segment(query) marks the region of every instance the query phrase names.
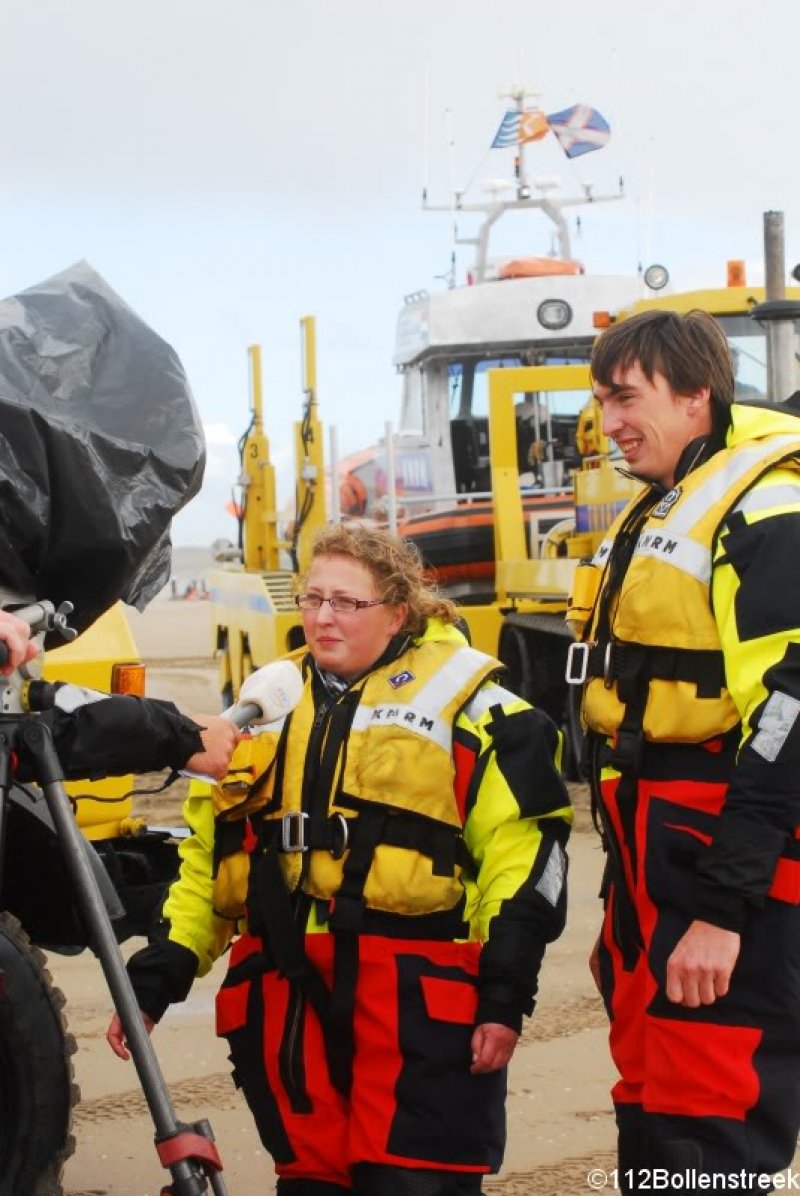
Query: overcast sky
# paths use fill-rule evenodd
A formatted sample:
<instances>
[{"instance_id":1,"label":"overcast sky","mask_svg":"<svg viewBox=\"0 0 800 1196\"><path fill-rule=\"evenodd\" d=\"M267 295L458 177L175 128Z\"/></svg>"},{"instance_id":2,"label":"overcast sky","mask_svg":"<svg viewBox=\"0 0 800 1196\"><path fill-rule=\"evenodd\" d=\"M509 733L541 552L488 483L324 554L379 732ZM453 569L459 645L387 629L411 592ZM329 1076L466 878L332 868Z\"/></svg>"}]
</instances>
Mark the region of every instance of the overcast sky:
<instances>
[{"instance_id":1,"label":"overcast sky","mask_svg":"<svg viewBox=\"0 0 800 1196\"><path fill-rule=\"evenodd\" d=\"M575 1L560 5L531 0L214 0L0 0L0 292L10 295L84 258L180 353L208 433L209 463L203 492L174 523L175 543L203 545L236 529L223 510L236 469L235 443L248 419L247 345L262 344L268 432L277 463L291 457L291 426L301 410L298 318L317 315L320 416L338 427L342 453L374 441L398 412L399 384L391 365L396 315L406 292L441 287L451 250L449 217L421 212L420 195L426 181L433 200L448 201L451 185L487 178L510 175L511 151L487 151L505 107L500 94L516 82L537 90L548 113L582 100L599 109L613 128L608 148L569 163L551 137L528 150L531 174L559 174L566 189L592 180L597 190L614 190L623 175L628 199L584 214L582 239L573 248L588 267L627 274L655 259L669 266L675 286L724 284L726 259L745 258L751 283L763 277L763 211L785 212L788 267L800 259L800 185L796 125L800 78L800 5L794 0ZM551 245L534 216L529 235L516 252L547 252Z\"/></svg>"}]
</instances>

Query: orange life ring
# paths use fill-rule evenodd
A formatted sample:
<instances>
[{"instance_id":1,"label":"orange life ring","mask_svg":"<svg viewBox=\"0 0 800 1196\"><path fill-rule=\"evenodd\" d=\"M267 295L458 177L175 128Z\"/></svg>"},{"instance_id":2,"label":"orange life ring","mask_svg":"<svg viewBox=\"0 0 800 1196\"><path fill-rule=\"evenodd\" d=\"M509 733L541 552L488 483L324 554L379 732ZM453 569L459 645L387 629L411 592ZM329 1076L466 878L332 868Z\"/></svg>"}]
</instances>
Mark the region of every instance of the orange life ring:
<instances>
[{"instance_id":1,"label":"orange life ring","mask_svg":"<svg viewBox=\"0 0 800 1196\"><path fill-rule=\"evenodd\" d=\"M498 270L498 278L502 279L523 278L527 277L576 275L584 273L583 264L576 260L547 257L527 257L513 259L502 264Z\"/></svg>"}]
</instances>

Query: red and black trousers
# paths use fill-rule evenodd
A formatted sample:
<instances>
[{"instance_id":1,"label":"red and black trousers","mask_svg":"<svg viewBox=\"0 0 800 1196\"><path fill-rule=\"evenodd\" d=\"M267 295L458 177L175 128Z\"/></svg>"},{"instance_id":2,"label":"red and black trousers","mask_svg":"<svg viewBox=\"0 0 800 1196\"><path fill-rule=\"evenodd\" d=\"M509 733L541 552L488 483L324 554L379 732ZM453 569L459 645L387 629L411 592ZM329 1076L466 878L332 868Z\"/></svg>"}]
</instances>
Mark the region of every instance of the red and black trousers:
<instances>
[{"instance_id":1,"label":"red and black trousers","mask_svg":"<svg viewBox=\"0 0 800 1196\"><path fill-rule=\"evenodd\" d=\"M615 776L600 781L597 790L611 863L600 949L601 982L610 1022L610 1047L620 1078L612 1090L619 1130L620 1178L623 1190L637 1191L636 1179L658 1168L685 1174L748 1172L770 1175L791 1163L800 1127L800 840L794 839L779 861L771 889L762 908L750 908L728 994L710 1005L691 1010L668 1001L665 990L667 960L695 917L696 869L713 838L726 791L731 761L703 746L666 745L648 749L638 779Z\"/></svg>"},{"instance_id":2,"label":"red and black trousers","mask_svg":"<svg viewBox=\"0 0 800 1196\"><path fill-rule=\"evenodd\" d=\"M233 946L229 969L217 1000L217 1032L228 1039L236 1081L248 1101L262 1139L283 1181L302 1180L353 1188L353 1171L363 1165L475 1176L477 1192L482 1174L499 1169L505 1141L505 1071L479 1076L470 1075L471 1043L476 1010L479 943L415 940L363 934L358 938L358 964L353 1004L353 1051L349 1090L343 1093L331 1078L326 1028L301 980L289 980L270 963L260 937L245 934ZM333 989L335 934L315 933L305 937L305 954L328 990Z\"/></svg>"}]
</instances>

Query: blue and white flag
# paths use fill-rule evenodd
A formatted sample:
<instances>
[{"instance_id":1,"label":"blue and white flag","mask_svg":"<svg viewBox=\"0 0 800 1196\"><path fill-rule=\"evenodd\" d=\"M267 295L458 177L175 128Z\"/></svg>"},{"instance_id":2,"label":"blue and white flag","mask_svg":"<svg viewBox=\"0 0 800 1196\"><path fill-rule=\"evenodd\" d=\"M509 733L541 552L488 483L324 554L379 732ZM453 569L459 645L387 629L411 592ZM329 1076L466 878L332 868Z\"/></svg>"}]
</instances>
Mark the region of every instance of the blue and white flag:
<instances>
[{"instance_id":1,"label":"blue and white flag","mask_svg":"<svg viewBox=\"0 0 800 1196\"><path fill-rule=\"evenodd\" d=\"M549 127L558 139L562 149L568 158L574 158L601 148L606 145L610 137L610 127L598 111L584 104L578 104L570 108L547 116Z\"/></svg>"},{"instance_id":2,"label":"blue and white flag","mask_svg":"<svg viewBox=\"0 0 800 1196\"><path fill-rule=\"evenodd\" d=\"M510 110L505 113L490 148L506 148L519 142L520 121L521 113L517 110Z\"/></svg>"}]
</instances>

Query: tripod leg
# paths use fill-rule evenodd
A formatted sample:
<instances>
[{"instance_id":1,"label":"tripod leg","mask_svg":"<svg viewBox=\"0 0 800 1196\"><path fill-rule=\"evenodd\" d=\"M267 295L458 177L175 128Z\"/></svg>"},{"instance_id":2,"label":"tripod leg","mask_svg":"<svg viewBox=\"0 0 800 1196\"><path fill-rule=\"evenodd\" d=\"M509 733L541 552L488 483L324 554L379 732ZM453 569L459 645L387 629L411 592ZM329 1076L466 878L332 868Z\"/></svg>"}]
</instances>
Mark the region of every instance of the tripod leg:
<instances>
[{"instance_id":1,"label":"tripod leg","mask_svg":"<svg viewBox=\"0 0 800 1196\"><path fill-rule=\"evenodd\" d=\"M140 1083L154 1123L157 1141L180 1140L188 1129L178 1122L153 1046L144 1024L107 911L85 852L83 838L74 818L68 796L63 785L63 774L47 725L32 719L20 723L20 741L37 763L37 774L55 826L68 870L74 885L78 902L125 1033ZM202 1165L178 1151L167 1165L173 1177L175 1196L198 1196L207 1191L207 1174ZM210 1153L203 1153L212 1172L217 1170ZM225 1187L213 1189L224 1196ZM213 1143L207 1142L215 1157ZM217 1173L214 1180L223 1182Z\"/></svg>"}]
</instances>

